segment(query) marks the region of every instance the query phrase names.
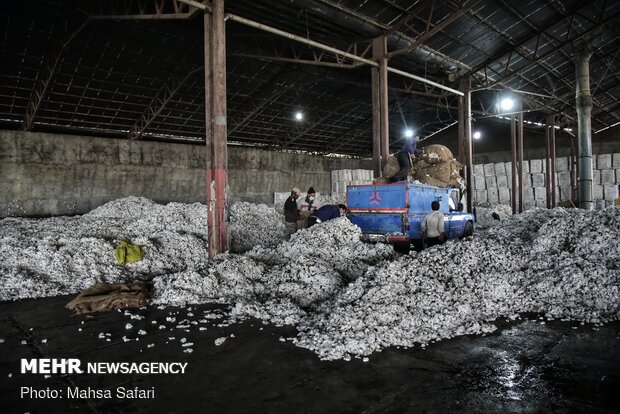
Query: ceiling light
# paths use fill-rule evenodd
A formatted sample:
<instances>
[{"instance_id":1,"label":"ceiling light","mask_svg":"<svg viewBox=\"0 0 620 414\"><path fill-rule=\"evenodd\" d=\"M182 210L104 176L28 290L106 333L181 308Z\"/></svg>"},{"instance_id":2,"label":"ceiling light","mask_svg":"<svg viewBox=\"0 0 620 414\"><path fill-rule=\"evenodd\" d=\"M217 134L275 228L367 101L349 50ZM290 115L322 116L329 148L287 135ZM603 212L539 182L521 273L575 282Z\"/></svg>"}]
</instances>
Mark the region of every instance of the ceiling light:
<instances>
[{"instance_id":1,"label":"ceiling light","mask_svg":"<svg viewBox=\"0 0 620 414\"><path fill-rule=\"evenodd\" d=\"M479 131L475 131L473 135L474 140L475 139L479 139L481 136L481 132Z\"/></svg>"},{"instance_id":2,"label":"ceiling light","mask_svg":"<svg viewBox=\"0 0 620 414\"><path fill-rule=\"evenodd\" d=\"M514 103L513 99L509 98L503 98L500 103L500 106L502 110L507 111L512 109L514 104Z\"/></svg>"},{"instance_id":3,"label":"ceiling light","mask_svg":"<svg viewBox=\"0 0 620 414\"><path fill-rule=\"evenodd\" d=\"M413 137L413 130L409 129L406 129L404 133L404 134L406 138L410 138Z\"/></svg>"}]
</instances>

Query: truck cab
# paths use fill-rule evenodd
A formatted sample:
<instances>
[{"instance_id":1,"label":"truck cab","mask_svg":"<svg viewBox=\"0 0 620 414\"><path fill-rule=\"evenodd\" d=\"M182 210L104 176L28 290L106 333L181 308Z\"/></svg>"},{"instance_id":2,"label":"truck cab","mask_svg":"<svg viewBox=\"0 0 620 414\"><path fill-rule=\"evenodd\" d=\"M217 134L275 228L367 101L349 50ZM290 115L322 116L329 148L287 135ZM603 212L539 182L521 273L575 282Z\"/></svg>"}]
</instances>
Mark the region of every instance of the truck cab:
<instances>
[{"instance_id":1,"label":"truck cab","mask_svg":"<svg viewBox=\"0 0 620 414\"><path fill-rule=\"evenodd\" d=\"M421 230L421 224L425 216L432 211L431 203L437 200L440 204L440 210L445 216L445 233L448 239L468 237L473 234L475 220L473 215L462 211L464 206L460 203L461 196L460 189L436 187L417 183L400 182L392 184L351 185L347 189L347 207L350 212L350 220L361 228L363 234L362 238L369 241L381 241L393 244L398 251L408 251L412 242L418 251L424 247L424 236Z\"/></svg>"}]
</instances>

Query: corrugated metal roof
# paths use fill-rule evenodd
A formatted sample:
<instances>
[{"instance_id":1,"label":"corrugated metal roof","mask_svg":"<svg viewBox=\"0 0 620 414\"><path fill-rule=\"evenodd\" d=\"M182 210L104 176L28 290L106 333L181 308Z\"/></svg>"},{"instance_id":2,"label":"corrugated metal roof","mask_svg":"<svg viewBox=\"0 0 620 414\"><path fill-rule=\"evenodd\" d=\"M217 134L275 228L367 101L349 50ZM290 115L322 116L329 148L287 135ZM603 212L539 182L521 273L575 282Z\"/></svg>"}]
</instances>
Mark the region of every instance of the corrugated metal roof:
<instances>
[{"instance_id":1,"label":"corrugated metal roof","mask_svg":"<svg viewBox=\"0 0 620 414\"><path fill-rule=\"evenodd\" d=\"M575 122L573 54L582 41L592 48L591 79L594 102L592 125L595 131L620 122L620 75L619 66L620 2L575 0L530 0L522 2L484 0L460 2L445 0L234 0L226 2L226 11L369 58L371 39L387 33L389 53L417 43L410 51L390 58L390 65L456 89L460 77L472 76L473 100L474 117L495 114L495 103L502 90L516 89L535 94L524 94L524 108L539 110L525 116L538 121L547 113L560 114ZM126 137L144 116L150 118L142 139L163 139L197 143L204 141L205 128L202 18L185 6L186 19L168 20L97 19L112 14L122 17L137 12L136 4L143 4L143 13L153 13L155 2L61 1L26 0L5 4L0 23L2 65L0 69L0 123L8 128L21 128L32 104L39 103L34 119L34 129ZM227 25L227 89L229 142L274 148L369 156L373 148L369 67L352 69L335 68L335 64L353 62L231 21ZM404 127L414 127L422 137L432 134L457 121L457 99L437 89L396 75L390 75L390 126L395 146ZM306 118L300 123L292 119L295 111L302 110ZM166 11L172 10L173 0L162 0ZM47 85L39 102L35 89Z\"/></svg>"}]
</instances>

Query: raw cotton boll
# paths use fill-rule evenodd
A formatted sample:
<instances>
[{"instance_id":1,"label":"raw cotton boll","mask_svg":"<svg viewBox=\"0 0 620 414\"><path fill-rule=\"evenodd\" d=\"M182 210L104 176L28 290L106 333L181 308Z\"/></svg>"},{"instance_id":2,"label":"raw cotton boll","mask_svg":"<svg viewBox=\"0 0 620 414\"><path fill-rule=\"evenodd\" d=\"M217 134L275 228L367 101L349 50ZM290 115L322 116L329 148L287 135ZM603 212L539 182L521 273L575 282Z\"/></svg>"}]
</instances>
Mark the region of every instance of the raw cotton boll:
<instances>
[{"instance_id":1,"label":"raw cotton boll","mask_svg":"<svg viewBox=\"0 0 620 414\"><path fill-rule=\"evenodd\" d=\"M172 274L192 268L203 262L206 255L207 226L200 217L206 217L206 207L197 203L191 205L172 203L164 206L147 199L138 197L130 197L110 202L82 216L39 219L0 219L0 271L4 276L0 278L0 300L12 300L28 297L37 297L76 293L98 282L121 282L135 280L149 280L158 275ZM145 258L141 261L121 266L116 264L114 253L119 239L125 239L144 246Z\"/></svg>"},{"instance_id":2,"label":"raw cotton boll","mask_svg":"<svg viewBox=\"0 0 620 414\"><path fill-rule=\"evenodd\" d=\"M283 266L275 266L269 274L269 276L272 280L277 281L276 290L278 297L284 297L289 299L294 303L301 307L306 307L316 302L323 301L331 297L339 290L341 283L341 277L332 267L319 263L297 262L293 262Z\"/></svg>"},{"instance_id":3,"label":"raw cotton boll","mask_svg":"<svg viewBox=\"0 0 620 414\"><path fill-rule=\"evenodd\" d=\"M290 233L290 229L285 224L283 215L279 213L272 207L262 204L258 205L246 202L239 202L230 207L230 227L231 251L237 253L245 252L250 250L256 246L265 246L270 247L276 245L289 237Z\"/></svg>"},{"instance_id":4,"label":"raw cotton boll","mask_svg":"<svg viewBox=\"0 0 620 414\"><path fill-rule=\"evenodd\" d=\"M189 303L199 303L209 296L215 296L210 292L215 292L219 290L219 285L216 278L212 277L204 277L201 273L195 272L184 272L155 278L152 293L152 304L164 304L178 306L184 306ZM214 298L213 302L217 301Z\"/></svg>"},{"instance_id":5,"label":"raw cotton boll","mask_svg":"<svg viewBox=\"0 0 620 414\"><path fill-rule=\"evenodd\" d=\"M480 236L427 249L417 254L395 256L390 245L361 243L359 228L342 217L299 231L288 239L277 229L280 217L270 208L240 203L238 211L249 221L269 216L253 226L253 233L237 221L237 236L243 234L254 248L245 254L221 254L207 261L204 206L172 203L163 207L140 198L114 201L90 215L37 220L3 219L0 225L0 300L72 293L96 282L154 278L153 301L160 304L231 303L230 320L254 317L276 324L295 324L299 333L293 342L316 353L322 359L348 359L365 356L389 346L421 346L458 335L491 333L495 328L492 321L526 312L541 312L548 317L599 324L620 319L620 207L594 211L556 209L550 210L536 209L504 218ZM121 267L114 262L113 251L119 237L131 237L144 246L145 260Z\"/></svg>"},{"instance_id":6,"label":"raw cotton boll","mask_svg":"<svg viewBox=\"0 0 620 414\"><path fill-rule=\"evenodd\" d=\"M512 214L512 210L511 206L503 204L478 203L475 205L476 211L476 227L482 229L498 225L502 221L508 219ZM499 218L497 221L493 216L494 212Z\"/></svg>"},{"instance_id":7,"label":"raw cotton boll","mask_svg":"<svg viewBox=\"0 0 620 414\"><path fill-rule=\"evenodd\" d=\"M248 317L251 317L271 322L280 325L294 325L298 323L303 316L305 316L305 312L290 301L285 299L278 300L268 300L261 304L249 302L240 302L235 305L231 312L231 318L238 320L242 320Z\"/></svg>"},{"instance_id":8,"label":"raw cotton boll","mask_svg":"<svg viewBox=\"0 0 620 414\"><path fill-rule=\"evenodd\" d=\"M130 196L130 197L123 198L111 201L93 210L85 215L89 217L106 218L138 219L152 213L153 208L158 205L153 201L143 197Z\"/></svg>"}]
</instances>

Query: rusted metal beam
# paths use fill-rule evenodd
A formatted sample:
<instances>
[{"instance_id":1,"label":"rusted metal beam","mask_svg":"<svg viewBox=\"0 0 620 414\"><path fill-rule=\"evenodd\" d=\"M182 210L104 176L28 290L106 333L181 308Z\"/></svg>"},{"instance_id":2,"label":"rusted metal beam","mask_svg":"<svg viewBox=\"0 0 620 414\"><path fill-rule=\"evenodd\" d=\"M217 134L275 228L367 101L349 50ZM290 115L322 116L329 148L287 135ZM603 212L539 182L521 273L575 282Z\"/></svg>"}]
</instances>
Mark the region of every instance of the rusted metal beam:
<instances>
[{"instance_id":1,"label":"rusted metal beam","mask_svg":"<svg viewBox=\"0 0 620 414\"><path fill-rule=\"evenodd\" d=\"M22 126L23 130L31 130L34 126L35 119L40 106L45 99L51 83L61 62L63 53L67 47L84 28L88 24L89 19L84 20L80 16L76 27L56 36L52 43L53 45L42 66L39 72L28 103ZM68 20L65 26L68 27L72 22Z\"/></svg>"},{"instance_id":2,"label":"rusted metal beam","mask_svg":"<svg viewBox=\"0 0 620 414\"><path fill-rule=\"evenodd\" d=\"M518 175L518 212L521 213L524 211L523 188L524 188L523 181L523 168L524 134L524 114L520 113L518 116L517 146L518 148L518 164L519 168Z\"/></svg>"},{"instance_id":3,"label":"rusted metal beam","mask_svg":"<svg viewBox=\"0 0 620 414\"><path fill-rule=\"evenodd\" d=\"M517 214L518 210L518 206L517 201L519 192L518 191L519 182L517 176L519 174L520 170L517 165L517 153L518 151L516 134L515 115L510 115L511 147L511 170L512 174L511 187L511 200L512 214Z\"/></svg>"},{"instance_id":4,"label":"rusted metal beam","mask_svg":"<svg viewBox=\"0 0 620 414\"><path fill-rule=\"evenodd\" d=\"M157 118L167 105L178 92L186 81L198 72L205 69L201 66L190 71L182 78L173 75L152 100L140 117L131 128L128 134L128 139L140 139L151 123Z\"/></svg>"},{"instance_id":5,"label":"rusted metal beam","mask_svg":"<svg viewBox=\"0 0 620 414\"><path fill-rule=\"evenodd\" d=\"M551 207L555 208L557 204L556 195L556 143L555 136L556 132L555 125L555 115L549 115L547 119L547 123L551 125L550 130L550 137L549 135L550 143L550 171L546 172L550 175L551 193Z\"/></svg>"},{"instance_id":6,"label":"rusted metal beam","mask_svg":"<svg viewBox=\"0 0 620 414\"><path fill-rule=\"evenodd\" d=\"M210 259L228 249L228 231L225 219L227 174L227 138L226 105L226 63L224 5L224 0L213 0L212 14L205 12L204 17L205 41L205 94L207 162L206 181L206 192L208 235L208 254Z\"/></svg>"},{"instance_id":7,"label":"rusted metal beam","mask_svg":"<svg viewBox=\"0 0 620 414\"><path fill-rule=\"evenodd\" d=\"M429 7L428 18L429 24L432 19L433 9L434 11L435 0L423 0L420 5L412 10L408 11L402 18L388 29L385 33L386 36L401 30L408 22L416 16L420 14L425 8ZM428 31L428 25L427 28Z\"/></svg>"},{"instance_id":8,"label":"rusted metal beam","mask_svg":"<svg viewBox=\"0 0 620 414\"><path fill-rule=\"evenodd\" d=\"M464 165L465 163L465 104L464 97L458 96L458 132L457 143L458 147L457 156L457 160ZM460 83L459 89L464 92L467 90L468 82L463 78ZM463 170L462 175L464 179L465 173Z\"/></svg>"},{"instance_id":9,"label":"rusted metal beam","mask_svg":"<svg viewBox=\"0 0 620 414\"><path fill-rule=\"evenodd\" d=\"M345 63L330 62L319 60L321 59L314 60L291 58L273 56L259 55L248 53L242 53L234 52L229 54L229 56L271 61L278 62L290 63L334 68L343 69L355 69L365 65L362 63L353 63L349 64Z\"/></svg>"},{"instance_id":10,"label":"rusted metal beam","mask_svg":"<svg viewBox=\"0 0 620 414\"><path fill-rule=\"evenodd\" d=\"M395 51L389 52L388 56L391 58L409 52L421 44L422 44L431 38L431 37L445 29L446 27L465 14L479 3L482 0L472 0L467 3L462 5L459 9L434 26L431 30L427 30L415 39L416 40L406 47Z\"/></svg>"},{"instance_id":11,"label":"rusted metal beam","mask_svg":"<svg viewBox=\"0 0 620 414\"><path fill-rule=\"evenodd\" d=\"M193 18L200 14L201 9L195 6L203 3L195 2L193 4L177 0L143 0L121 1L100 1L89 2L91 9L86 11L92 19L99 20L180 20Z\"/></svg>"},{"instance_id":12,"label":"rusted metal beam","mask_svg":"<svg viewBox=\"0 0 620 414\"><path fill-rule=\"evenodd\" d=\"M378 67L380 63L356 55L303 37L260 23L251 20L228 12L225 16L230 20L264 31L293 40L331 53L373 66ZM387 67L387 64L385 69L389 72L410 78L436 87L450 92L459 95L461 92L443 85L413 74L395 68Z\"/></svg>"},{"instance_id":13,"label":"rusted metal beam","mask_svg":"<svg viewBox=\"0 0 620 414\"><path fill-rule=\"evenodd\" d=\"M373 154L372 158L373 162L373 172L375 178L381 177L382 173L381 150L381 115L380 92L379 70L375 67L371 67L371 86L372 108L372 132ZM382 44L384 42L384 38L377 38L373 40L373 58L378 60L381 58L384 51Z\"/></svg>"},{"instance_id":14,"label":"rusted metal beam","mask_svg":"<svg viewBox=\"0 0 620 414\"><path fill-rule=\"evenodd\" d=\"M381 165L382 171L385 167L389 155L389 102L388 79L388 60L384 53L387 51L387 45L384 37L382 56L379 61L380 65L378 70L379 80L379 97L381 116L380 115L381 145Z\"/></svg>"},{"instance_id":15,"label":"rusted metal beam","mask_svg":"<svg viewBox=\"0 0 620 414\"><path fill-rule=\"evenodd\" d=\"M464 103L463 107L464 111L464 130L465 136L464 140L465 150L465 164L466 186L468 194L467 201L467 212L473 212L473 191L474 193L473 184L473 153L472 130L471 92L469 90L471 86L470 80L468 79L461 85L464 89Z\"/></svg>"},{"instance_id":16,"label":"rusted metal beam","mask_svg":"<svg viewBox=\"0 0 620 414\"><path fill-rule=\"evenodd\" d=\"M554 125L549 121L549 117L547 117L547 121L545 127L545 178L546 200L546 205L548 209L553 208L551 193L552 189L551 176L551 155L550 134L550 130L554 128Z\"/></svg>"}]
</instances>

